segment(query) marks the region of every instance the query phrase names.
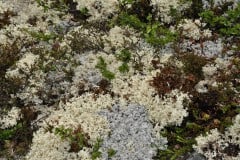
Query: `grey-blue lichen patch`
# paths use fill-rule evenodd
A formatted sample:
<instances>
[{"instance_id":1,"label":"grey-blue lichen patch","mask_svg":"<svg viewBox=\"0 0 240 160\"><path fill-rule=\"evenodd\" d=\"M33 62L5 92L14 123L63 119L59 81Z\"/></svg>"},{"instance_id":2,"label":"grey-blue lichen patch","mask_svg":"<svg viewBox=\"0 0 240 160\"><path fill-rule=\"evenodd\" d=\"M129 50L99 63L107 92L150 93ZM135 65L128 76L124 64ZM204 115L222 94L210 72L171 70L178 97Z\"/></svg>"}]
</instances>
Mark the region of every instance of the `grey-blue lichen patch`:
<instances>
[{"instance_id":1,"label":"grey-blue lichen patch","mask_svg":"<svg viewBox=\"0 0 240 160\"><path fill-rule=\"evenodd\" d=\"M131 104L125 108L121 108L115 104L111 110L102 110L99 114L103 116L106 116L108 121L110 125L111 132L109 136L104 139L101 149L103 159L109 159L108 150L114 150L115 154L110 158L113 160L126 159L137 160L141 159L143 160L147 160L151 159L156 153L157 147L164 149L167 142L166 138L157 138L153 136L153 126L148 119L147 113L145 107L134 104Z\"/></svg>"}]
</instances>

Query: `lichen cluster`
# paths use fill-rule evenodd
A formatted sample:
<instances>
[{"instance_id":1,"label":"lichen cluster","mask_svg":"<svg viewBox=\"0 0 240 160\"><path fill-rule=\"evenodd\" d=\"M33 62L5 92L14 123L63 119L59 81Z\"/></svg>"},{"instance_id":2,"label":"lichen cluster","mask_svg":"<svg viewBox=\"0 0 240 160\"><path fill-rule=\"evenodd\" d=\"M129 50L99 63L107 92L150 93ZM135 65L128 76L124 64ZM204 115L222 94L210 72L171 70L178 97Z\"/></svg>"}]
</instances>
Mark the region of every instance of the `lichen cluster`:
<instances>
[{"instance_id":1,"label":"lichen cluster","mask_svg":"<svg viewBox=\"0 0 240 160\"><path fill-rule=\"evenodd\" d=\"M0 0L0 158L37 160L48 159L52 160L77 159L89 160L124 159L164 160L173 159L190 159L196 155L205 159L240 159L239 127L240 95L240 41L239 36L240 4L238 0L213 1L197 0L93 0L86 1L80 0Z\"/></svg>"}]
</instances>

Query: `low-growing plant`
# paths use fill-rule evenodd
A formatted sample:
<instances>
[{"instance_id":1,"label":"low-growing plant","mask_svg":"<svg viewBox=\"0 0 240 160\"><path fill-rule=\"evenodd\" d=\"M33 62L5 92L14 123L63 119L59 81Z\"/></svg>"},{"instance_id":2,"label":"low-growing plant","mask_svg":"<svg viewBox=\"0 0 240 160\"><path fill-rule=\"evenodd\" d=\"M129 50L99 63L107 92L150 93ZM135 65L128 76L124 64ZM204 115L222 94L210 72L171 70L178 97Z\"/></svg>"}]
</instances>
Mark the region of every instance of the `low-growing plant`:
<instances>
[{"instance_id":1,"label":"low-growing plant","mask_svg":"<svg viewBox=\"0 0 240 160\"><path fill-rule=\"evenodd\" d=\"M157 75L150 81L150 85L154 87L158 93L158 94L160 97L164 97L164 95L171 92L172 90L180 88L182 85L182 73L180 69L175 66L171 65L170 65L163 68L161 68L161 73L157 73Z\"/></svg>"},{"instance_id":2,"label":"low-growing plant","mask_svg":"<svg viewBox=\"0 0 240 160\"><path fill-rule=\"evenodd\" d=\"M239 24L240 16L240 4L238 4L237 7L231 10L228 10L220 15L218 15L219 13L213 10L206 10L202 12L199 14L200 16L207 25L209 27L213 30L219 33L224 36L239 36L240 34L240 22Z\"/></svg>"},{"instance_id":3,"label":"low-growing plant","mask_svg":"<svg viewBox=\"0 0 240 160\"><path fill-rule=\"evenodd\" d=\"M83 15L88 16L89 12L88 14L89 10L85 7L81 9L80 8L80 13Z\"/></svg>"},{"instance_id":4,"label":"low-growing plant","mask_svg":"<svg viewBox=\"0 0 240 160\"><path fill-rule=\"evenodd\" d=\"M175 41L177 38L177 33L174 33L164 26L159 23L161 22L155 21L153 19L153 15L151 14L148 15L146 19L147 19L146 22L140 20L137 16L138 15L130 14L127 12L123 12L119 14L116 24L117 23L124 26L126 25L131 27L139 31L147 42L156 47L162 47L167 43Z\"/></svg>"},{"instance_id":5,"label":"low-growing plant","mask_svg":"<svg viewBox=\"0 0 240 160\"><path fill-rule=\"evenodd\" d=\"M123 62L128 63L131 59L131 52L128 50L127 49L123 49L123 51L122 49L120 53L116 55L117 59L122 61Z\"/></svg>"},{"instance_id":6,"label":"low-growing plant","mask_svg":"<svg viewBox=\"0 0 240 160\"><path fill-rule=\"evenodd\" d=\"M46 1L40 0L36 0L36 1L39 7L40 5L43 9L45 13L46 12L51 8L48 6L48 2Z\"/></svg>"},{"instance_id":7,"label":"low-growing plant","mask_svg":"<svg viewBox=\"0 0 240 160\"><path fill-rule=\"evenodd\" d=\"M9 10L6 10L8 11L4 11L3 13L0 13L0 29L1 29L6 26L10 24L11 24L11 20L10 22L11 17L18 15L17 14Z\"/></svg>"},{"instance_id":8,"label":"low-growing plant","mask_svg":"<svg viewBox=\"0 0 240 160\"><path fill-rule=\"evenodd\" d=\"M76 152L80 151L84 147L90 147L89 141L88 143L89 138L88 134L84 133L81 128L80 125L77 129L73 130L69 128L65 128L62 126L60 127L55 128L55 134L60 136L61 138L61 139L69 141L70 143L71 148L70 148L69 152Z\"/></svg>"},{"instance_id":9,"label":"low-growing plant","mask_svg":"<svg viewBox=\"0 0 240 160\"><path fill-rule=\"evenodd\" d=\"M117 0L121 2L120 4L124 5L128 4L132 4L135 0Z\"/></svg>"},{"instance_id":10,"label":"low-growing plant","mask_svg":"<svg viewBox=\"0 0 240 160\"><path fill-rule=\"evenodd\" d=\"M188 152L192 152L192 145L196 143L194 139L195 138L189 137L189 135L188 128L179 127L173 126L167 126L169 127L165 127L165 128L161 133L162 136L167 137L168 141L168 148L165 150L159 150L159 151L156 157L154 157L154 159L171 160L175 160Z\"/></svg>"},{"instance_id":11,"label":"low-growing plant","mask_svg":"<svg viewBox=\"0 0 240 160\"><path fill-rule=\"evenodd\" d=\"M164 67L160 65L160 59L156 59L152 60L152 64L155 69L160 69L161 71L156 74L150 82L150 85L155 88L155 89L160 97L163 97L168 93L175 89L178 89L186 93L190 94L195 90L194 88L197 83L204 78L202 71L202 67L208 63L208 60L203 57L189 53L185 53L178 57L171 57L167 65L164 66ZM175 64L174 64L176 59L180 59L183 63L183 67L179 67Z\"/></svg>"},{"instance_id":12,"label":"low-growing plant","mask_svg":"<svg viewBox=\"0 0 240 160\"><path fill-rule=\"evenodd\" d=\"M25 107L21 109L21 113L22 117L18 120L16 125L5 129L0 129L0 146L1 148L0 153L0 157L5 156L3 157L7 157L10 159L14 159L15 156L24 156L27 152L29 149L31 141L32 143L33 132L36 131L36 126L31 122L37 118L38 112L36 112L32 109L28 107ZM13 151L11 152L8 151Z\"/></svg>"},{"instance_id":13,"label":"low-growing plant","mask_svg":"<svg viewBox=\"0 0 240 160\"><path fill-rule=\"evenodd\" d=\"M91 157L94 160L100 157L101 157L101 153L99 150L102 144L103 140L101 139L97 139L96 143L94 145L90 145L89 140L90 138L88 134L84 133L80 125L76 130L74 130L70 128L66 128L62 126L55 128L54 132L55 134L60 136L62 138L60 139L66 140L70 142L70 147L71 145L69 152L78 152L84 148L85 147L90 147L92 148Z\"/></svg>"},{"instance_id":14,"label":"low-growing plant","mask_svg":"<svg viewBox=\"0 0 240 160\"><path fill-rule=\"evenodd\" d=\"M85 7L80 9L79 11L76 7L77 6L76 3L72 2L69 4L69 10L68 12L73 15L73 19L71 20L76 21L87 23L86 22L86 21L91 15L89 14L89 10Z\"/></svg>"},{"instance_id":15,"label":"low-growing plant","mask_svg":"<svg viewBox=\"0 0 240 160\"><path fill-rule=\"evenodd\" d=\"M37 3L39 7L40 5L43 9L45 13L46 12L51 9L53 9L59 11L67 11L68 7L66 3L66 0L58 0L54 1L48 0L35 0Z\"/></svg>"},{"instance_id":16,"label":"low-growing plant","mask_svg":"<svg viewBox=\"0 0 240 160\"><path fill-rule=\"evenodd\" d=\"M120 65L119 67L120 68L118 68L121 73L125 73L129 71L129 67L127 63L122 63L121 67Z\"/></svg>"},{"instance_id":17,"label":"low-growing plant","mask_svg":"<svg viewBox=\"0 0 240 160\"><path fill-rule=\"evenodd\" d=\"M0 140L3 141L11 139L15 134L18 129L21 128L21 124L16 124L18 125L5 129L0 129Z\"/></svg>"},{"instance_id":18,"label":"low-growing plant","mask_svg":"<svg viewBox=\"0 0 240 160\"><path fill-rule=\"evenodd\" d=\"M103 57L100 56L98 59L99 59L98 64L97 62L96 68L98 68L102 74L103 76L104 77L108 79L109 80L111 80L115 78L114 72L113 74L111 71L107 70L107 64L103 58Z\"/></svg>"},{"instance_id":19,"label":"low-growing plant","mask_svg":"<svg viewBox=\"0 0 240 160\"><path fill-rule=\"evenodd\" d=\"M125 12L130 15L134 15L137 16L138 19L143 22L147 22L147 16L153 12L153 6L151 5L151 1L147 0L120 0L120 10L121 12Z\"/></svg>"},{"instance_id":20,"label":"low-growing plant","mask_svg":"<svg viewBox=\"0 0 240 160\"><path fill-rule=\"evenodd\" d=\"M108 150L108 158L110 158L114 156L117 152L117 151L111 148L109 149Z\"/></svg>"},{"instance_id":21,"label":"low-growing plant","mask_svg":"<svg viewBox=\"0 0 240 160\"><path fill-rule=\"evenodd\" d=\"M131 55L132 56L130 51L126 49L123 49L120 53L116 55L116 58L121 61L122 61L122 65L118 68L121 73L125 73L129 71L129 67L128 64L129 63L131 59Z\"/></svg>"},{"instance_id":22,"label":"low-growing plant","mask_svg":"<svg viewBox=\"0 0 240 160\"><path fill-rule=\"evenodd\" d=\"M182 61L184 65L183 68L184 72L187 74L191 74L195 76L198 80L200 80L204 78L203 74L202 67L206 65L210 60L203 56L192 53L182 53L184 54L180 54L178 58Z\"/></svg>"},{"instance_id":23,"label":"low-growing plant","mask_svg":"<svg viewBox=\"0 0 240 160\"><path fill-rule=\"evenodd\" d=\"M46 41L53 40L58 36L54 33L46 33L40 32L32 31L25 29L22 30L27 33L32 36L32 37L37 39L39 41Z\"/></svg>"},{"instance_id":24,"label":"low-growing plant","mask_svg":"<svg viewBox=\"0 0 240 160\"><path fill-rule=\"evenodd\" d=\"M94 160L101 157L101 153L102 154L99 150L103 142L103 140L101 139L97 139L96 143L93 145L93 151L91 152L91 156L92 160Z\"/></svg>"},{"instance_id":25,"label":"low-growing plant","mask_svg":"<svg viewBox=\"0 0 240 160\"><path fill-rule=\"evenodd\" d=\"M152 60L153 68L162 70L149 82L155 88L159 95L162 96L174 89L178 89L191 95L190 100L185 100L183 104L188 111L189 116L185 118L180 126L166 126L161 135L168 138L168 146L167 150L159 150L158 154L154 159L176 159L190 152L193 152L192 145L196 143L195 138L200 135L210 131L212 129L217 128L222 134L232 123L232 118L239 114L239 110L238 106L239 98L238 93L235 89L239 84L237 81L239 80L238 73L239 73L238 60L234 59L232 63L228 67L229 74L223 70L219 69L216 74L215 80L219 83L217 86L206 85L208 92L204 93L200 93L196 91L195 86L199 81L205 78L202 71L202 67L209 63L214 63L212 59L208 59L202 56L191 54L193 53L185 53L174 57L183 62L183 67L181 68L168 64L162 69L159 60Z\"/></svg>"},{"instance_id":26,"label":"low-growing plant","mask_svg":"<svg viewBox=\"0 0 240 160\"><path fill-rule=\"evenodd\" d=\"M21 105L21 103L15 103L13 102L18 100L16 98L12 98L11 94L14 94L20 90L22 86L23 80L19 78L16 77L12 78L7 78L5 75L7 71L8 68L15 64L20 57L20 52L19 41L18 39L11 44L0 44L0 52L1 54L0 61L0 105L2 110L0 110L0 115L3 109L10 109L11 107L15 105L16 106Z\"/></svg>"},{"instance_id":27,"label":"low-growing plant","mask_svg":"<svg viewBox=\"0 0 240 160\"><path fill-rule=\"evenodd\" d=\"M135 15L130 15L126 12L123 12L119 14L118 18L117 23L119 23L119 24L124 26L127 25L137 30L142 31L145 29L146 25L145 23L141 22L139 18Z\"/></svg>"},{"instance_id":28,"label":"low-growing plant","mask_svg":"<svg viewBox=\"0 0 240 160\"><path fill-rule=\"evenodd\" d=\"M196 144L195 138L200 135L210 131L212 129L216 128L223 133L228 126L232 125L232 118L236 116L239 113L237 109L237 105L233 100L236 95L231 89L227 91L220 87L214 88L209 87L209 91L206 93L196 93L192 95L190 103L184 103L187 109L189 114L182 122L181 126L167 126L161 133L161 135L167 137L168 141L168 146L167 150L159 150L158 155L154 158L158 159L159 158L168 160L169 159L174 160L188 153L193 152L193 147L192 149L193 144Z\"/></svg>"},{"instance_id":29,"label":"low-growing plant","mask_svg":"<svg viewBox=\"0 0 240 160\"><path fill-rule=\"evenodd\" d=\"M184 1L189 2L191 3L190 7L185 10L182 16L182 18L197 19L200 17L199 14L200 13L203 11L203 1L201 0L181 0Z\"/></svg>"},{"instance_id":30,"label":"low-growing plant","mask_svg":"<svg viewBox=\"0 0 240 160\"><path fill-rule=\"evenodd\" d=\"M92 35L86 34L82 32L72 32L70 37L66 38L70 41L70 46L72 50L73 51L80 54L87 51L92 50L99 50L103 51L103 46L104 48L101 38L98 37L98 35ZM96 30L92 30L90 29L93 29L92 26L88 26L89 27L88 29L92 31L90 32L93 34L95 34ZM90 38L90 37L94 37L95 38ZM85 24L86 26L87 27L87 24Z\"/></svg>"},{"instance_id":31,"label":"low-growing plant","mask_svg":"<svg viewBox=\"0 0 240 160\"><path fill-rule=\"evenodd\" d=\"M154 46L158 46L162 47L166 44L170 42L172 42L176 40L177 39L177 35L178 34L174 33L162 25L156 22L157 23L149 24L147 25L146 30L144 34L146 41Z\"/></svg>"}]
</instances>

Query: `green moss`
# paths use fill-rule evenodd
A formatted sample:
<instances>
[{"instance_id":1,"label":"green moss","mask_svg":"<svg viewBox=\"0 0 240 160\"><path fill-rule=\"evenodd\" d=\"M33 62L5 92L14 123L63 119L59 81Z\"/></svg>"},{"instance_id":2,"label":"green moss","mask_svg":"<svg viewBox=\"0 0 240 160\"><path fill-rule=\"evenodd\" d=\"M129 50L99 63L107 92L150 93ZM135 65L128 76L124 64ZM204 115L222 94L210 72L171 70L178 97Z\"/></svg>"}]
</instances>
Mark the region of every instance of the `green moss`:
<instances>
[{"instance_id":1,"label":"green moss","mask_svg":"<svg viewBox=\"0 0 240 160\"><path fill-rule=\"evenodd\" d=\"M165 128L161 133L161 135L167 137L168 141L168 148L165 150L159 150L159 151L156 157L154 157L154 159L169 160L174 160L187 153L193 151L192 146L192 145L196 143L193 137L191 137L189 132L187 128L172 126L168 126L170 127L165 127Z\"/></svg>"},{"instance_id":2,"label":"green moss","mask_svg":"<svg viewBox=\"0 0 240 160\"><path fill-rule=\"evenodd\" d=\"M54 33L46 33L40 32L30 31L26 29L23 29L23 31L27 33L32 36L32 37L37 39L39 41L47 41L56 39L57 35Z\"/></svg>"},{"instance_id":3,"label":"green moss","mask_svg":"<svg viewBox=\"0 0 240 160\"><path fill-rule=\"evenodd\" d=\"M91 156L92 160L94 160L101 157L101 153L102 154L99 150L103 142L103 140L101 139L97 139L97 141L94 145L93 147L93 151L91 152Z\"/></svg>"},{"instance_id":4,"label":"green moss","mask_svg":"<svg viewBox=\"0 0 240 160\"><path fill-rule=\"evenodd\" d=\"M125 73L129 71L129 67L127 63L123 63L120 67L119 65L119 68L118 68L121 73Z\"/></svg>"},{"instance_id":5,"label":"green moss","mask_svg":"<svg viewBox=\"0 0 240 160\"><path fill-rule=\"evenodd\" d=\"M170 42L174 42L177 38L177 33L174 33L168 29L168 28L163 25L160 24L160 22L156 21L153 20L153 15L149 12L146 16L145 14L145 19L142 19L141 21L141 17L138 17L139 14L134 14L131 12L130 11L128 12L122 11L117 18L116 23L120 25L126 26L126 25L131 27L137 30L141 33L143 38L146 39L147 42L156 47L162 47L166 44Z\"/></svg>"},{"instance_id":6,"label":"green moss","mask_svg":"<svg viewBox=\"0 0 240 160\"><path fill-rule=\"evenodd\" d=\"M144 33L144 38L145 36L146 41L154 46L161 46L161 47L170 42L172 42L176 40L177 38L177 34L170 31L170 30L159 23L155 22L157 23L149 24L147 25L146 30Z\"/></svg>"},{"instance_id":7,"label":"green moss","mask_svg":"<svg viewBox=\"0 0 240 160\"><path fill-rule=\"evenodd\" d=\"M145 29L146 25L145 23L141 22L139 18L135 15L129 15L128 13L124 12L123 12L119 14L118 19L118 23L121 25L126 26L126 25L131 27L133 28L141 31Z\"/></svg>"},{"instance_id":8,"label":"green moss","mask_svg":"<svg viewBox=\"0 0 240 160\"><path fill-rule=\"evenodd\" d=\"M126 49L123 49L123 51L122 49L120 53L116 55L117 59L122 61L123 62L128 63L131 59L132 56L130 51Z\"/></svg>"},{"instance_id":9,"label":"green moss","mask_svg":"<svg viewBox=\"0 0 240 160\"><path fill-rule=\"evenodd\" d=\"M9 128L2 130L4 129L0 129L0 140L3 141L8 140L12 138L13 138L13 137L16 133L17 130L22 127L21 124L17 124L16 126Z\"/></svg>"},{"instance_id":10,"label":"green moss","mask_svg":"<svg viewBox=\"0 0 240 160\"><path fill-rule=\"evenodd\" d=\"M159 85L159 89L162 93L164 85L161 86L161 82L168 82L170 86L174 86L172 82L176 80L182 85L181 90L188 92L191 96L189 101L183 103L187 109L189 114L183 121L180 127L172 126L167 126L160 135L167 137L168 141L168 146L167 150L159 151L156 159L177 159L181 156L183 156L187 153L193 151L192 146L195 142L195 138L200 135L210 131L212 129L217 128L220 132L224 132L226 128L232 125L232 119L239 113L238 106L238 92L233 88L233 84L236 80L235 73L238 72L234 63L229 66L227 70L231 73L230 75L223 71L219 70L217 80L220 83L217 87L207 86L209 92L203 93L199 93L194 89L195 83L204 78L202 71L202 67L212 60L208 60L203 57L187 54L189 55L184 55L180 58L183 62L185 66L183 67L184 73L182 76L177 76L176 69L173 69L165 67L161 71L162 76L159 76L155 83ZM188 75L189 74L196 76L197 81L193 83L192 87L187 87L188 91L183 89L186 88L184 84L186 80L189 81L190 79L183 80L186 76L184 74ZM175 78L169 78L174 80L172 81L158 79L161 77L167 77L167 75ZM158 62L154 62L155 66L157 66L156 63ZM170 91L173 89L169 89Z\"/></svg>"},{"instance_id":11,"label":"green moss","mask_svg":"<svg viewBox=\"0 0 240 160\"><path fill-rule=\"evenodd\" d=\"M18 119L17 125L14 126L3 130L1 128L0 133L0 146L1 148L0 153L0 157L6 157L10 159L14 159L14 156L24 156L27 152L29 149L31 142L32 142L33 132L36 131L36 127L32 124L32 121L36 119L38 113L31 109L27 107L25 107L21 109L21 113L22 117L19 121ZM12 150L14 150L14 154L11 153Z\"/></svg>"},{"instance_id":12,"label":"green moss","mask_svg":"<svg viewBox=\"0 0 240 160\"><path fill-rule=\"evenodd\" d=\"M4 11L3 13L0 13L0 29L1 29L10 24L11 24L11 22L10 18L17 15L17 14L9 10L6 10L8 11Z\"/></svg>"},{"instance_id":13,"label":"green moss","mask_svg":"<svg viewBox=\"0 0 240 160\"><path fill-rule=\"evenodd\" d=\"M107 64L101 56L100 55L99 60L96 66L95 67L99 69L103 76L104 77L108 79L109 80L111 80L115 78L114 72L113 74L111 71L107 70Z\"/></svg>"},{"instance_id":14,"label":"green moss","mask_svg":"<svg viewBox=\"0 0 240 160\"><path fill-rule=\"evenodd\" d=\"M90 147L90 144L88 142L89 136L83 132L80 126L77 129L73 130L69 128L64 128L63 126L56 128L55 129L54 133L57 135L58 135L64 140L68 140L70 143L71 148L70 148L69 152L76 152L80 151L84 147Z\"/></svg>"},{"instance_id":15,"label":"green moss","mask_svg":"<svg viewBox=\"0 0 240 160\"><path fill-rule=\"evenodd\" d=\"M52 9L63 12L68 10L67 1L65 0L58 0L54 1L48 0L34 0L37 2L38 6L42 7L44 11L45 12L46 12L51 9Z\"/></svg>"},{"instance_id":16,"label":"green moss","mask_svg":"<svg viewBox=\"0 0 240 160\"><path fill-rule=\"evenodd\" d=\"M9 109L13 106L17 106L21 105L21 103L17 104L17 99L12 98L11 95L17 93L20 88L21 90L22 85L24 81L23 79L15 78L6 78L5 76L7 69L14 65L19 59L20 57L20 50L19 41L17 40L11 44L4 44L6 45L0 44L0 52L1 54L0 61L0 104L1 108L0 113L5 109Z\"/></svg>"},{"instance_id":17,"label":"green moss","mask_svg":"<svg viewBox=\"0 0 240 160\"><path fill-rule=\"evenodd\" d=\"M111 148L109 149L108 150L108 158L110 158L114 156L114 155L118 152Z\"/></svg>"},{"instance_id":18,"label":"green moss","mask_svg":"<svg viewBox=\"0 0 240 160\"><path fill-rule=\"evenodd\" d=\"M130 51L126 49L123 49L120 53L116 54L116 58L119 60L123 62L121 66L118 67L120 68L118 68L121 73L125 73L129 71L129 67L128 64L130 61L132 56Z\"/></svg>"},{"instance_id":19,"label":"green moss","mask_svg":"<svg viewBox=\"0 0 240 160\"><path fill-rule=\"evenodd\" d=\"M203 4L202 0L185 0L187 1L191 1L191 6L185 11L184 16L189 18L198 19L200 17L199 14L200 13L203 11Z\"/></svg>"},{"instance_id":20,"label":"green moss","mask_svg":"<svg viewBox=\"0 0 240 160\"><path fill-rule=\"evenodd\" d=\"M183 67L184 72L187 74L191 74L195 76L198 80L200 80L204 78L202 68L204 66L208 63L209 60L206 58L202 56L196 54L190 53L185 53L181 55L180 55L179 59L183 62L184 66Z\"/></svg>"},{"instance_id":21,"label":"green moss","mask_svg":"<svg viewBox=\"0 0 240 160\"><path fill-rule=\"evenodd\" d=\"M203 20L204 22L208 24L208 27L224 36L239 36L240 34L240 22L239 24L240 16L240 4L238 3L237 7L234 9L233 10L221 11L215 9L209 10L204 11L199 14ZM223 3L223 7L227 8L232 4L227 4L225 7ZM222 6L218 7L221 8L221 7Z\"/></svg>"}]
</instances>

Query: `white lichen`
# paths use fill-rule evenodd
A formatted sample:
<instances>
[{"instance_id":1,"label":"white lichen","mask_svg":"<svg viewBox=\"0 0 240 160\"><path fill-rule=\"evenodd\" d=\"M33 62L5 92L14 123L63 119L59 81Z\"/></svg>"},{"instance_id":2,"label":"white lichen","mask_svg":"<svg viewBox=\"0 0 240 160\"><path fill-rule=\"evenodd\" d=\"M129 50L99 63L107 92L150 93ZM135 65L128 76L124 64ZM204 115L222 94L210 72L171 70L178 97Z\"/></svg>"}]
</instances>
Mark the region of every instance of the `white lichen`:
<instances>
[{"instance_id":1,"label":"white lichen","mask_svg":"<svg viewBox=\"0 0 240 160\"><path fill-rule=\"evenodd\" d=\"M17 121L20 120L21 116L21 109L16 107L12 107L10 111L7 112L7 115L0 116L0 127L1 129L5 129L11 127L12 127L17 124Z\"/></svg>"},{"instance_id":2,"label":"white lichen","mask_svg":"<svg viewBox=\"0 0 240 160\"><path fill-rule=\"evenodd\" d=\"M89 19L87 20L90 21L104 19L105 19L109 16L113 15L117 10L118 4L118 0L87 0L89 1L81 0L75 0L73 1L77 2L77 9L80 10L84 10L82 9L87 8L89 14L91 15Z\"/></svg>"},{"instance_id":3,"label":"white lichen","mask_svg":"<svg viewBox=\"0 0 240 160\"><path fill-rule=\"evenodd\" d=\"M212 36L212 35L211 31L207 29L204 30L200 29L206 25L207 24L201 23L199 19L197 19L194 21L190 19L184 19L182 23L181 23L177 26L178 30L179 30L183 33L181 34L186 37L191 39L191 38L195 40L199 40L201 38L207 38Z\"/></svg>"},{"instance_id":4,"label":"white lichen","mask_svg":"<svg viewBox=\"0 0 240 160\"><path fill-rule=\"evenodd\" d=\"M240 131L240 115L237 115L233 121L233 125L226 129L225 133L220 133L217 129L213 129L209 132L208 132L206 136L202 135L196 137L197 145L193 146L196 151L206 156L207 159L212 160L217 158L218 157L223 157L223 159L225 159L238 160L240 157L240 153L238 153L237 148L239 148L240 146L240 139L239 135ZM229 155L229 152L233 153Z\"/></svg>"}]
</instances>

